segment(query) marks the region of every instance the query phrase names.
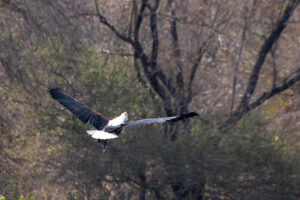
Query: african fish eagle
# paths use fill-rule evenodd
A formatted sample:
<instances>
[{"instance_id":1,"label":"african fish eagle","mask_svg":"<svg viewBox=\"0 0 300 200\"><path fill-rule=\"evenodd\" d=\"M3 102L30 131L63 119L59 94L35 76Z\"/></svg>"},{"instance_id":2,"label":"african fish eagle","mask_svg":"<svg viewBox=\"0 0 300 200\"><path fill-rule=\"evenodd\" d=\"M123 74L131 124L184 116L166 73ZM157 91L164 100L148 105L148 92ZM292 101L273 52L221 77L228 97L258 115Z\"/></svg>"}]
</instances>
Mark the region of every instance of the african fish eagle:
<instances>
[{"instance_id":1,"label":"african fish eagle","mask_svg":"<svg viewBox=\"0 0 300 200\"><path fill-rule=\"evenodd\" d=\"M87 132L92 138L97 139L99 143L103 143L105 148L107 140L117 138L124 128L140 125L150 124L154 123L175 122L191 117L200 116L195 112L191 112L177 116L166 117L160 118L151 118L134 121L127 122L128 120L128 116L127 112L124 112L119 116L111 120L109 120L99 113L90 108L64 92L63 90L58 87L48 85L48 91L53 99L54 99L70 111L83 122L86 123L88 122L96 128L96 130L87 130Z\"/></svg>"}]
</instances>

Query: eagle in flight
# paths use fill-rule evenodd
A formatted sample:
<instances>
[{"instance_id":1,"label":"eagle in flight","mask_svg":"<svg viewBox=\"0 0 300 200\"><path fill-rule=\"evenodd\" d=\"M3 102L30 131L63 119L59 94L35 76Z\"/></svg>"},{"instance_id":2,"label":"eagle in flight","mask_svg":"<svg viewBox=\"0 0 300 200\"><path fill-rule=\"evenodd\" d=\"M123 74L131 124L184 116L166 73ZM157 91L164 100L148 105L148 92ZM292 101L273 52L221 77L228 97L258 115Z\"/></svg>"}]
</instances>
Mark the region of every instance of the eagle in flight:
<instances>
[{"instance_id":1,"label":"eagle in flight","mask_svg":"<svg viewBox=\"0 0 300 200\"><path fill-rule=\"evenodd\" d=\"M111 120L107 119L101 114L97 112L85 105L66 93L58 87L54 86L48 86L48 91L53 99L54 99L70 111L78 118L85 123L89 122L90 124L96 128L96 130L87 130L87 132L92 138L97 139L98 142L103 144L103 151L104 151L108 140L117 138L119 134L121 134L122 130L128 127L150 124L154 123L175 122L191 117L200 116L195 112L191 112L177 116L166 117L160 118L151 118L134 121L127 122L128 120L128 116L127 112L124 112L119 116Z\"/></svg>"}]
</instances>

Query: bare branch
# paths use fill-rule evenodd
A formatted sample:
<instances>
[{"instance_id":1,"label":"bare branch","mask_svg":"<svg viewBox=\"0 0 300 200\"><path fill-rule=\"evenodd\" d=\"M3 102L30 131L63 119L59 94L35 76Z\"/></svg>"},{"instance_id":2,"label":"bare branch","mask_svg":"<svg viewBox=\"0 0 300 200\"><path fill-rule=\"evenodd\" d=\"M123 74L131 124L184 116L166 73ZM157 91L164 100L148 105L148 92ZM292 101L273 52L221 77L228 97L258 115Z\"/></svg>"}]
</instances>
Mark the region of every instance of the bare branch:
<instances>
[{"instance_id":1,"label":"bare branch","mask_svg":"<svg viewBox=\"0 0 300 200\"><path fill-rule=\"evenodd\" d=\"M151 60L149 64L149 59L147 55L144 53L143 48L140 43L139 40L139 32L143 19L143 13L144 13L147 6L147 0L143 0L138 14L135 22L133 50L134 50L134 57L139 59L141 62L145 74L152 87L161 98L163 101L165 111L169 116L174 114L171 107L171 101L169 96L164 88L159 82L157 78L158 76L159 78L165 81L162 81L165 86L167 84L167 80L164 79L164 74L154 70L155 71L150 71L149 69L149 65L153 67L154 69L156 66L156 60L154 63L153 59L157 60L157 55L155 56L157 49L152 51ZM156 14L154 11L151 15L155 15L155 17L149 20L152 26L156 26ZM152 37L158 37L158 35L155 35L156 27L152 27ZM153 47L155 48L159 48L157 47L158 43L158 39L157 42L153 41ZM156 2L159 3L159 1Z\"/></svg>"},{"instance_id":2,"label":"bare branch","mask_svg":"<svg viewBox=\"0 0 300 200\"><path fill-rule=\"evenodd\" d=\"M272 97L292 87L295 83L300 81L300 69L299 69L292 73L290 75L286 77L281 85L281 86L273 88L269 91L265 92L255 101L247 106L246 109L240 110L238 110L232 113L229 117L219 128L223 130L226 130L233 126L241 119L244 114L256 108Z\"/></svg>"},{"instance_id":3,"label":"bare branch","mask_svg":"<svg viewBox=\"0 0 300 200\"><path fill-rule=\"evenodd\" d=\"M158 71L157 71L153 74L156 76L161 80L164 85L168 90L173 97L176 97L176 89L173 87L172 80L167 78L165 74L160 70Z\"/></svg>"},{"instance_id":4,"label":"bare branch","mask_svg":"<svg viewBox=\"0 0 300 200\"><path fill-rule=\"evenodd\" d=\"M4 1L5 4L3 5L7 6L14 12L21 14L23 18L26 23L27 24L31 27L35 27L38 31L44 32L44 30L42 26L34 16L32 16L32 14L25 9L17 6L19 5L14 3L13 3L10 1Z\"/></svg>"},{"instance_id":5,"label":"bare branch","mask_svg":"<svg viewBox=\"0 0 300 200\"><path fill-rule=\"evenodd\" d=\"M249 102L256 87L260 72L261 69L264 63L266 57L273 45L278 39L286 26L287 22L293 13L293 12L299 3L299 0L290 0L287 5L285 9L284 13L277 26L271 33L267 39L265 41L258 55L257 60L254 66L251 74L249 80L247 88L243 96L239 106L238 109L239 111L247 109Z\"/></svg>"},{"instance_id":6,"label":"bare branch","mask_svg":"<svg viewBox=\"0 0 300 200\"><path fill-rule=\"evenodd\" d=\"M217 6L217 10L215 13L213 20L213 27L210 31L210 35L209 35L207 40L199 47L198 52L197 51L198 56L194 62L190 75L188 84L187 89L187 103L190 103L192 99L192 95L193 93L192 88L193 82L195 78L195 75L200 65L200 64L205 52L206 52L207 46L213 38L215 30L224 23L225 23L226 20L222 20L220 23L216 23L218 14L219 13L218 11L220 8L221 3L220 2ZM232 9L230 13L231 13L230 16L232 15L233 9Z\"/></svg>"},{"instance_id":7,"label":"bare branch","mask_svg":"<svg viewBox=\"0 0 300 200\"><path fill-rule=\"evenodd\" d=\"M273 81L272 88L275 88L276 87L277 77L277 73L276 58L275 51L276 51L273 47L271 50L272 61L273 73Z\"/></svg>"},{"instance_id":8,"label":"bare branch","mask_svg":"<svg viewBox=\"0 0 300 200\"><path fill-rule=\"evenodd\" d=\"M137 4L136 0L133 0L133 2L131 14L129 23L128 27L129 25L128 32L128 37L131 37L132 35L133 26L136 19L137 13Z\"/></svg>"},{"instance_id":9,"label":"bare branch","mask_svg":"<svg viewBox=\"0 0 300 200\"><path fill-rule=\"evenodd\" d=\"M232 113L234 106L235 101L236 85L238 76L239 66L242 54L246 41L246 36L247 24L247 20L245 17L244 22L244 27L242 32L241 41L241 45L239 49L238 56L236 63L236 65L234 71L233 83L232 96L231 106L230 110Z\"/></svg>"},{"instance_id":10,"label":"bare branch","mask_svg":"<svg viewBox=\"0 0 300 200\"><path fill-rule=\"evenodd\" d=\"M195 61L192 67L192 68L189 79L187 91L188 95L187 100L187 102L190 102L192 99L192 87L196 72L199 67L201 61L206 49L206 43L204 43L198 50L198 56Z\"/></svg>"},{"instance_id":11,"label":"bare branch","mask_svg":"<svg viewBox=\"0 0 300 200\"><path fill-rule=\"evenodd\" d=\"M101 13L99 9L98 1L96 0L94 0L96 9L97 15L101 23L105 25L118 37L124 41L131 44L132 46L133 44L133 43L132 39L120 33L115 27L110 24L107 20Z\"/></svg>"},{"instance_id":12,"label":"bare branch","mask_svg":"<svg viewBox=\"0 0 300 200\"><path fill-rule=\"evenodd\" d=\"M143 15L146 7L147 1L148 0L143 0L139 12L137 16L137 18L135 22L134 35L134 47L136 50L136 45L141 46L139 42L139 35L140 27L142 23L143 19Z\"/></svg>"},{"instance_id":13,"label":"bare branch","mask_svg":"<svg viewBox=\"0 0 300 200\"><path fill-rule=\"evenodd\" d=\"M297 82L300 81L300 69L298 69L298 73L296 74L294 73L288 76L293 78L290 78L286 81L280 86L272 89L268 92L263 93L257 100L249 105L247 110L251 110L257 107L263 103L270 98L288 89L292 86Z\"/></svg>"},{"instance_id":14,"label":"bare branch","mask_svg":"<svg viewBox=\"0 0 300 200\"><path fill-rule=\"evenodd\" d=\"M159 0L156 0L154 5L153 8L149 6L149 7L151 11L150 22L151 33L152 37L152 51L151 56L150 65L153 70L156 70L157 60L158 51L159 41L157 29L157 16L156 12L158 8L159 4ZM166 75L160 70L158 71L156 71L152 74L158 77L171 94L171 95L175 97L176 95L176 90L173 86L172 81L171 79L167 79Z\"/></svg>"},{"instance_id":15,"label":"bare branch","mask_svg":"<svg viewBox=\"0 0 300 200\"><path fill-rule=\"evenodd\" d=\"M175 95L175 90L173 86L172 85L171 80L166 78L165 74L161 71L156 69L158 51L158 47L159 43L158 38L157 27L156 12L158 8L159 4L159 0L156 0L156 2L153 8L148 5L147 1L143 1L136 21L134 35L134 44L135 57L139 58L141 61L144 68L144 71L148 79L148 80L152 79L156 81L152 82L150 81L151 83L156 84L153 82L157 82L156 78L157 76L172 95ZM139 40L139 31L143 18L143 14L145 10L148 6L151 12L150 19L150 24L152 39L152 47L151 58L150 62L148 56L144 53L143 48L140 43ZM161 94L158 95L164 99L165 94ZM166 91L162 88L158 89L166 93ZM152 71L149 71L148 67L150 65ZM155 89L156 92L158 88ZM158 87L158 85L154 86Z\"/></svg>"},{"instance_id":16,"label":"bare branch","mask_svg":"<svg viewBox=\"0 0 300 200\"><path fill-rule=\"evenodd\" d=\"M138 63L137 58L134 57L134 68L136 72L138 81L141 83L142 83L143 86L146 87L146 83L141 74L140 70L138 66Z\"/></svg>"},{"instance_id":17,"label":"bare branch","mask_svg":"<svg viewBox=\"0 0 300 200\"><path fill-rule=\"evenodd\" d=\"M157 24L156 11L158 7L159 3L159 0L156 0L155 7L153 8L151 8L150 25L151 32L152 38L152 49L150 65L152 69L154 69L156 68L157 60L158 51L159 41L158 37Z\"/></svg>"},{"instance_id":18,"label":"bare branch","mask_svg":"<svg viewBox=\"0 0 300 200\"><path fill-rule=\"evenodd\" d=\"M177 29L177 18L175 14L175 9L172 9L171 14L170 27L170 31L172 38L174 53L175 60L176 66L176 77L177 85L181 90L184 86L183 77L182 65L181 60L181 51L179 45ZM173 1L167 1L170 7Z\"/></svg>"}]
</instances>

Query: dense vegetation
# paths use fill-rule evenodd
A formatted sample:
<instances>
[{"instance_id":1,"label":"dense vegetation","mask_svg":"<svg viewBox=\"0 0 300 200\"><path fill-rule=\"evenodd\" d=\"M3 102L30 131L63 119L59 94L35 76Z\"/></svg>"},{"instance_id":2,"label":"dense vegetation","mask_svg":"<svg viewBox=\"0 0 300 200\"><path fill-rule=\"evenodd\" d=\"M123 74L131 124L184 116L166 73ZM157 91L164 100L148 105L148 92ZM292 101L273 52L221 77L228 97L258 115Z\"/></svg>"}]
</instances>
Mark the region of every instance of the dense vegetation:
<instances>
[{"instance_id":1,"label":"dense vegetation","mask_svg":"<svg viewBox=\"0 0 300 200\"><path fill-rule=\"evenodd\" d=\"M258 1L205 1L191 0L185 4L177 0L161 1L52 1L20 1L0 0L0 107L0 199L145 199L300 199L299 118L299 49L299 1L294 0ZM175 125L152 125L127 129L119 138L110 142L104 154L97 143L84 132L92 127L83 123L51 98L47 91L47 83L56 82L68 93L109 118L114 117L127 110L130 119L161 116L197 111L201 116Z\"/></svg>"}]
</instances>

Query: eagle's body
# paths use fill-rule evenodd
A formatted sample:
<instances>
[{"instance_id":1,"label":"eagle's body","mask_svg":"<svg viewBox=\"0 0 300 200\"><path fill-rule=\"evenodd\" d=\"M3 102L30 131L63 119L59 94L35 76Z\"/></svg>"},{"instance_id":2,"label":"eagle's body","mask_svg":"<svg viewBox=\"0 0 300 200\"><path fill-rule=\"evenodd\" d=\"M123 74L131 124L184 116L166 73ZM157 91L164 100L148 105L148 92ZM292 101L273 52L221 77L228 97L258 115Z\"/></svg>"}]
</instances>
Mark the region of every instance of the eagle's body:
<instances>
[{"instance_id":1,"label":"eagle's body","mask_svg":"<svg viewBox=\"0 0 300 200\"><path fill-rule=\"evenodd\" d=\"M57 100L61 104L66 108L72 112L78 118L85 123L89 122L93 126L98 130L88 130L87 133L93 138L98 140L98 142L103 141L105 147L107 140L117 138L122 131L124 129L128 127L148 124L157 123L171 122L175 122L191 117L198 116L198 114L194 112L189 113L176 116L157 118L142 119L140 120L127 122L128 120L128 116L127 112L124 112L119 116L111 120L109 120L104 117L99 113L93 110L87 106L81 103L77 100L64 92L58 87L49 86L48 90L53 99Z\"/></svg>"},{"instance_id":2,"label":"eagle's body","mask_svg":"<svg viewBox=\"0 0 300 200\"><path fill-rule=\"evenodd\" d=\"M101 130L88 130L87 133L96 139L104 140L117 138L123 129L122 130L122 125L124 126L126 121L128 121L128 115L126 111L119 116L113 119L108 121L107 125Z\"/></svg>"}]
</instances>

